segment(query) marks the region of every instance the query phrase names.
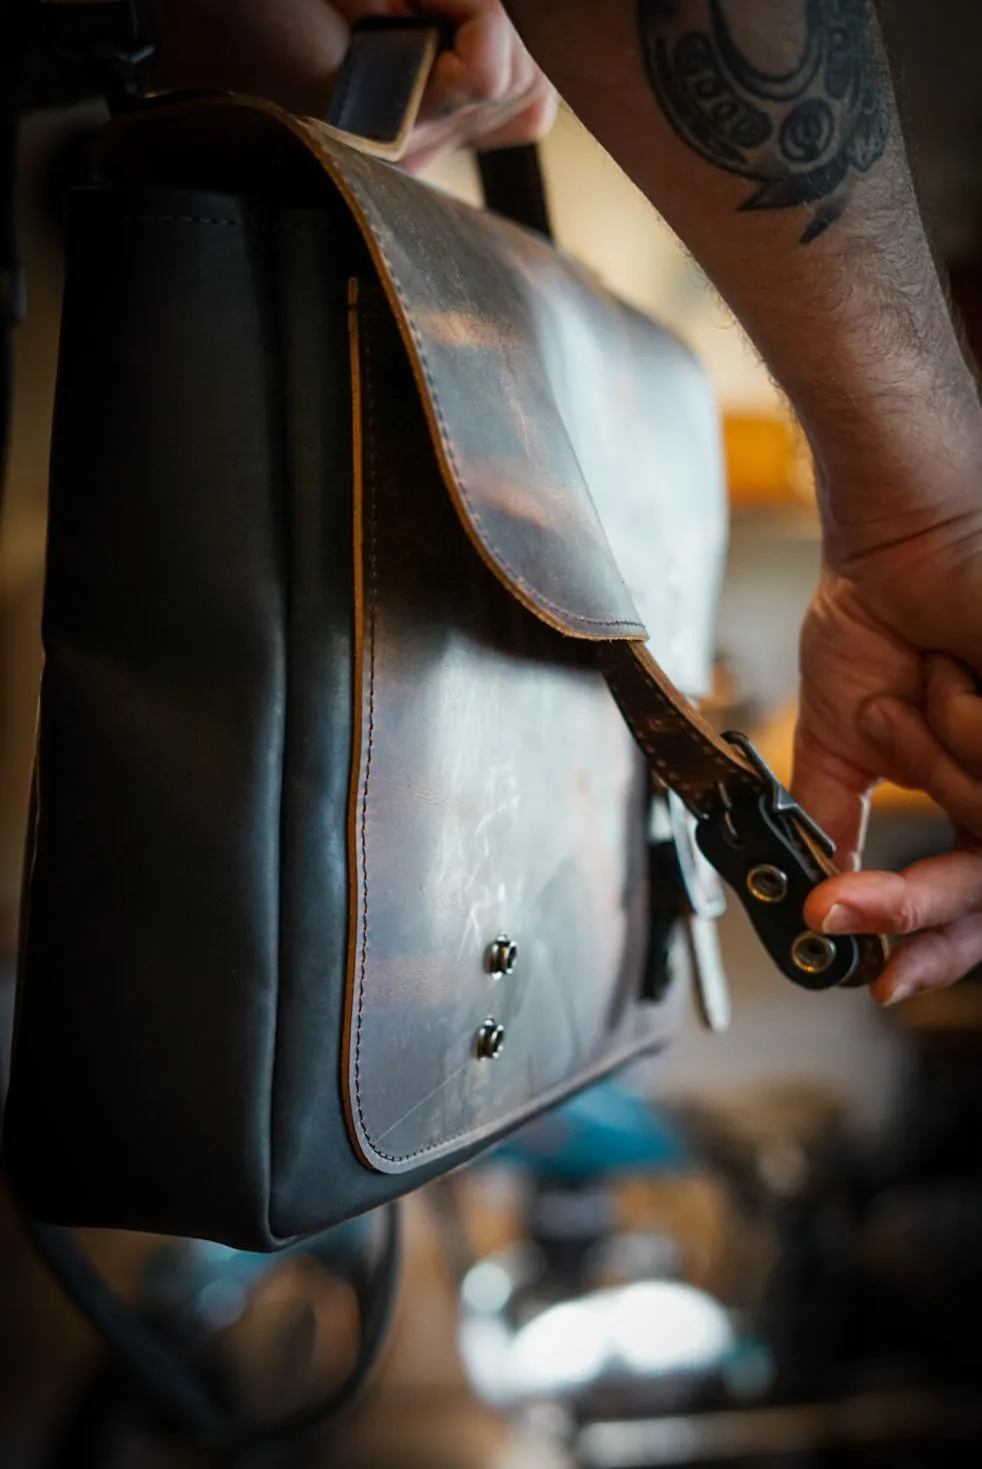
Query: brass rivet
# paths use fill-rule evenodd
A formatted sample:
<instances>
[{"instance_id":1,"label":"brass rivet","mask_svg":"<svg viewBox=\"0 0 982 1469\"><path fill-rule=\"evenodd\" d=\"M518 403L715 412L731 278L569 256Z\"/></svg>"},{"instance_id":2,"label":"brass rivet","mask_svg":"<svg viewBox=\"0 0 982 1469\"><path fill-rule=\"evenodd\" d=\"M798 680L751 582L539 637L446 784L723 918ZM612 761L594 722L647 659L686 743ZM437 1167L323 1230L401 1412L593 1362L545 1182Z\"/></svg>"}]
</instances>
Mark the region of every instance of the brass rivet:
<instances>
[{"instance_id":1,"label":"brass rivet","mask_svg":"<svg viewBox=\"0 0 982 1469\"><path fill-rule=\"evenodd\" d=\"M746 886L751 895L758 901L769 904L781 902L788 894L788 880L786 874L779 868L771 864L759 864L750 869L746 878Z\"/></svg>"},{"instance_id":2,"label":"brass rivet","mask_svg":"<svg viewBox=\"0 0 982 1469\"><path fill-rule=\"evenodd\" d=\"M478 1059L494 1060L498 1058L504 1045L505 1033L503 1026L490 1016L482 1024L478 1030L475 1039L475 1051Z\"/></svg>"},{"instance_id":3,"label":"brass rivet","mask_svg":"<svg viewBox=\"0 0 982 1469\"><path fill-rule=\"evenodd\" d=\"M511 975L514 971L517 961L518 948L506 934L499 934L489 946L486 955L486 963L488 971L492 976Z\"/></svg>"},{"instance_id":4,"label":"brass rivet","mask_svg":"<svg viewBox=\"0 0 982 1469\"><path fill-rule=\"evenodd\" d=\"M806 931L800 934L793 943L791 952L793 961L798 969L808 974L821 974L831 967L837 956L835 944L829 938Z\"/></svg>"}]
</instances>

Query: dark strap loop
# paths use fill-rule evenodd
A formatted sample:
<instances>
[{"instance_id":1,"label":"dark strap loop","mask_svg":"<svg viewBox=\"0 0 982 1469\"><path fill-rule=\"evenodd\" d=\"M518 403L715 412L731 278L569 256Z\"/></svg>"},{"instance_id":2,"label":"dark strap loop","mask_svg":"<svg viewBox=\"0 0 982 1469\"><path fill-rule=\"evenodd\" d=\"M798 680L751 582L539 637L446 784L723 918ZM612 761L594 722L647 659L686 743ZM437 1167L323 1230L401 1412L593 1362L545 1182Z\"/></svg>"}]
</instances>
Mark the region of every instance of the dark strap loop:
<instances>
[{"instance_id":1,"label":"dark strap loop","mask_svg":"<svg viewBox=\"0 0 982 1469\"><path fill-rule=\"evenodd\" d=\"M551 220L539 148L532 144L478 152L477 159L485 201L488 209L552 239Z\"/></svg>"},{"instance_id":2,"label":"dark strap loop","mask_svg":"<svg viewBox=\"0 0 982 1469\"><path fill-rule=\"evenodd\" d=\"M614 642L601 646L599 661L609 687L656 781L674 791L697 820L696 836L701 852L727 882L744 907L760 939L779 971L797 985L812 990L871 983L883 969L887 954L885 940L872 935L828 937L809 933L801 911L811 890L837 871L831 859L832 844L780 783L745 736L720 736L665 674L643 643ZM764 868L772 879L770 889L754 880Z\"/></svg>"},{"instance_id":3,"label":"dark strap loop","mask_svg":"<svg viewBox=\"0 0 982 1469\"><path fill-rule=\"evenodd\" d=\"M444 21L432 16L395 17L376 16L355 23L326 121L355 144L391 161L398 161L404 152L417 117L427 79L439 52L452 44L454 30ZM552 239L547 198L538 148L533 144L478 152L478 165L487 208Z\"/></svg>"}]
</instances>

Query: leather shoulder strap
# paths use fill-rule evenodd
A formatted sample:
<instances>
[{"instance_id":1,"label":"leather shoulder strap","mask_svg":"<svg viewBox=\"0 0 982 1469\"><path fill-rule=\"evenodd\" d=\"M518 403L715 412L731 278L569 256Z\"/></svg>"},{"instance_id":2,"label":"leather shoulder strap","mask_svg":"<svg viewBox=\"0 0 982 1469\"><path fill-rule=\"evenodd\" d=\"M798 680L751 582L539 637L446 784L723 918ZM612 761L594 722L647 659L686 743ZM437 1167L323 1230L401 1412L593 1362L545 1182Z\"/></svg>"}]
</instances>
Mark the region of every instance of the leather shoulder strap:
<instances>
[{"instance_id":1,"label":"leather shoulder strap","mask_svg":"<svg viewBox=\"0 0 982 1469\"><path fill-rule=\"evenodd\" d=\"M812 888L836 873L831 842L777 779L744 734L719 735L668 678L642 643L603 644L599 657L606 679L657 783L675 792L695 818L699 849L740 899L759 937L779 970L797 985L813 990L870 984L881 971L888 955L884 939L869 935L830 937L807 930L801 912Z\"/></svg>"}]
</instances>

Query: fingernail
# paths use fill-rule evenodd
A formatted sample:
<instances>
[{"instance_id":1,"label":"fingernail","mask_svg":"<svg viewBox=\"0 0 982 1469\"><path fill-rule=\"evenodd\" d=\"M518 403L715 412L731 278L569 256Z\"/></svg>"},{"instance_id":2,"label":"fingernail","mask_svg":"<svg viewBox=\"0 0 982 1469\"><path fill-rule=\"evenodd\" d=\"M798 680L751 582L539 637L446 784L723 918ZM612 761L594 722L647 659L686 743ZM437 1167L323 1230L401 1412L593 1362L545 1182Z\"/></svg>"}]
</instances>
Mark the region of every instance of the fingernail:
<instances>
[{"instance_id":1,"label":"fingernail","mask_svg":"<svg viewBox=\"0 0 982 1469\"><path fill-rule=\"evenodd\" d=\"M865 734L876 742L883 742L887 737L890 730L890 722L887 715L878 701L874 699L867 703L859 713L858 720L860 727Z\"/></svg>"},{"instance_id":2,"label":"fingernail","mask_svg":"<svg viewBox=\"0 0 982 1469\"><path fill-rule=\"evenodd\" d=\"M843 934L857 931L861 927L863 922L862 915L856 910L848 905L837 903L832 906L821 925L822 932L832 934Z\"/></svg>"},{"instance_id":3,"label":"fingernail","mask_svg":"<svg viewBox=\"0 0 982 1469\"><path fill-rule=\"evenodd\" d=\"M894 989L890 994L882 1003L885 1009L898 1004L911 998L918 993L917 985L901 984Z\"/></svg>"}]
</instances>

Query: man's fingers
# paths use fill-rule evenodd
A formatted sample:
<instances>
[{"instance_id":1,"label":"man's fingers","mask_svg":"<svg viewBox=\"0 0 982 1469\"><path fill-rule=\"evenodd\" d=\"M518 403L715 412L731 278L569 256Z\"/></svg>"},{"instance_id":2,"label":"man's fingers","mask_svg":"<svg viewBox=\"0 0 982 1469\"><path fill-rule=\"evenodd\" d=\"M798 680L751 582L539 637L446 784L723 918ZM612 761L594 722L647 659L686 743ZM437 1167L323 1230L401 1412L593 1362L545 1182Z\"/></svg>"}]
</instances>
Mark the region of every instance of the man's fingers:
<instances>
[{"instance_id":1,"label":"man's fingers","mask_svg":"<svg viewBox=\"0 0 982 1469\"><path fill-rule=\"evenodd\" d=\"M857 867L865 836L870 791L875 781L868 773L826 750L813 736L806 720L800 719L796 732L792 793L801 806L823 829L835 844L837 864L845 871Z\"/></svg>"},{"instance_id":2,"label":"man's fingers","mask_svg":"<svg viewBox=\"0 0 982 1469\"><path fill-rule=\"evenodd\" d=\"M558 99L554 89L544 78L520 102L521 110L512 118L491 132L482 134L479 140L482 149L496 149L540 141L550 130L555 120L558 109Z\"/></svg>"},{"instance_id":3,"label":"man's fingers","mask_svg":"<svg viewBox=\"0 0 982 1469\"><path fill-rule=\"evenodd\" d=\"M982 702L975 679L965 665L946 655L933 653L925 661L925 718L932 732L952 757L973 776L982 778Z\"/></svg>"},{"instance_id":4,"label":"man's fingers","mask_svg":"<svg viewBox=\"0 0 982 1469\"><path fill-rule=\"evenodd\" d=\"M894 697L883 696L871 701L861 713L860 722L863 734L881 753L884 774L898 784L925 792L943 808L955 824L982 838L982 783L953 758L936 737L917 708Z\"/></svg>"},{"instance_id":5,"label":"man's fingers","mask_svg":"<svg viewBox=\"0 0 982 1469\"><path fill-rule=\"evenodd\" d=\"M950 987L982 961L982 915L976 913L938 929L928 931L906 941L894 950L885 969L871 988L872 995L880 1004L889 1005L922 992Z\"/></svg>"},{"instance_id":6,"label":"man's fingers","mask_svg":"<svg viewBox=\"0 0 982 1469\"><path fill-rule=\"evenodd\" d=\"M970 914L982 914L982 853L970 847L917 862L900 873L878 871L846 873L828 880L811 894L805 908L805 920L813 930L832 934L855 933L882 933L900 937L960 921Z\"/></svg>"},{"instance_id":7,"label":"man's fingers","mask_svg":"<svg viewBox=\"0 0 982 1469\"><path fill-rule=\"evenodd\" d=\"M537 141L550 129L557 109L556 93L522 43L502 6L495 0L437 0L429 8L457 24L453 47L439 57L430 77L408 155L402 160L405 167L416 170L449 149L462 146L501 147Z\"/></svg>"},{"instance_id":8,"label":"man's fingers","mask_svg":"<svg viewBox=\"0 0 982 1469\"><path fill-rule=\"evenodd\" d=\"M260 0L232 6L228 0L154 0L153 15L157 44L154 66L155 79L168 86L216 88L266 97L297 113L320 116L327 110L337 73L348 45L349 25L338 7L323 0Z\"/></svg>"}]
</instances>

